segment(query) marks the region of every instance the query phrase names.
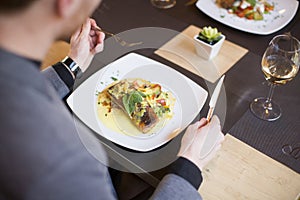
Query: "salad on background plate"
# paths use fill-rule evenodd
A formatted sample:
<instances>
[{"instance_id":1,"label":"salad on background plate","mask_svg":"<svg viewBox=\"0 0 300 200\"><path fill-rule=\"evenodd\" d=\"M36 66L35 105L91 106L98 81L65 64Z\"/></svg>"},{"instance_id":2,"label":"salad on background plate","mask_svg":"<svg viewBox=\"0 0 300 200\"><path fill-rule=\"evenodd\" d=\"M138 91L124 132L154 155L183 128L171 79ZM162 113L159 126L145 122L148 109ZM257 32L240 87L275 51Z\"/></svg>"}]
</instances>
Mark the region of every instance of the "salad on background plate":
<instances>
[{"instance_id":1,"label":"salad on background plate","mask_svg":"<svg viewBox=\"0 0 300 200\"><path fill-rule=\"evenodd\" d=\"M270 3L265 0L217 0L216 2L218 6L219 6L228 10L228 13L237 15L237 16L241 18L245 18L251 20L263 20L265 14L270 14L274 9L274 3Z\"/></svg>"},{"instance_id":2,"label":"salad on background plate","mask_svg":"<svg viewBox=\"0 0 300 200\"><path fill-rule=\"evenodd\" d=\"M262 35L266 35L271 34L278 31L287 25L293 18L296 15L299 4L298 0L204 0L197 0L196 7L205 14L214 19L226 25L236 29L250 33Z\"/></svg>"}]
</instances>

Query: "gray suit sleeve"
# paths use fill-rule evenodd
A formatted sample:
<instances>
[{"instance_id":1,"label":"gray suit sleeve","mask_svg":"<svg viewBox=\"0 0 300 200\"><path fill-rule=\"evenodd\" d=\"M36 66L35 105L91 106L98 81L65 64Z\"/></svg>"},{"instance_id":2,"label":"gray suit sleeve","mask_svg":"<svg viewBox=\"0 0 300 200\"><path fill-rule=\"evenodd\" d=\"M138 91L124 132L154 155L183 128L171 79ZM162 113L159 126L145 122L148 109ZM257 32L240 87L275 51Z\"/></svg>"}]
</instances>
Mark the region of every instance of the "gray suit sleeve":
<instances>
[{"instance_id":1,"label":"gray suit sleeve","mask_svg":"<svg viewBox=\"0 0 300 200\"><path fill-rule=\"evenodd\" d=\"M49 67L42 71L42 73L48 80L53 86L57 92L61 99L63 99L70 91L70 90L66 84L57 73L51 65L50 67Z\"/></svg>"},{"instance_id":2,"label":"gray suit sleeve","mask_svg":"<svg viewBox=\"0 0 300 200\"><path fill-rule=\"evenodd\" d=\"M81 122L76 122L76 128L78 132L80 140L76 139L79 141L80 149L70 147L70 145L65 148L58 144L52 144L57 148L61 154L61 159L55 159L52 165L47 166L43 172L40 178L33 182L27 191L25 200L70 200L98 200L103 199L111 200L118 199L114 189L106 166L107 160L105 151L99 144L94 135L89 132ZM93 148L97 155L91 154L89 148ZM72 140L69 140L70 143L76 143ZM90 147L84 146L88 144ZM66 139L64 142L68 142Z\"/></svg>"},{"instance_id":3,"label":"gray suit sleeve","mask_svg":"<svg viewBox=\"0 0 300 200\"><path fill-rule=\"evenodd\" d=\"M179 176L178 176L174 174L167 174L162 180L159 184L154 193L150 199L153 200L161 199L168 200L183 200L181 199L190 200L200 200L202 199L198 191L187 181Z\"/></svg>"}]
</instances>

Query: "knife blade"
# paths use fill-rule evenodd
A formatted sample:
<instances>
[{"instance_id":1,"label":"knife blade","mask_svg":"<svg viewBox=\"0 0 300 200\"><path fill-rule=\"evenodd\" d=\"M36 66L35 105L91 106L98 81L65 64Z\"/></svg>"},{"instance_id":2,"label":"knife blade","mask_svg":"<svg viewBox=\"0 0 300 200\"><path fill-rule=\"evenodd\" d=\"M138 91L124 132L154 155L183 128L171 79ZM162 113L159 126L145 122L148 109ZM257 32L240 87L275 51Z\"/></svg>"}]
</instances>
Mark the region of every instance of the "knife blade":
<instances>
[{"instance_id":1,"label":"knife blade","mask_svg":"<svg viewBox=\"0 0 300 200\"><path fill-rule=\"evenodd\" d=\"M211 97L209 104L209 108L210 107L206 118L208 122L209 122L213 114L218 98L220 93L224 78L225 78L225 75L223 75L218 82Z\"/></svg>"}]
</instances>

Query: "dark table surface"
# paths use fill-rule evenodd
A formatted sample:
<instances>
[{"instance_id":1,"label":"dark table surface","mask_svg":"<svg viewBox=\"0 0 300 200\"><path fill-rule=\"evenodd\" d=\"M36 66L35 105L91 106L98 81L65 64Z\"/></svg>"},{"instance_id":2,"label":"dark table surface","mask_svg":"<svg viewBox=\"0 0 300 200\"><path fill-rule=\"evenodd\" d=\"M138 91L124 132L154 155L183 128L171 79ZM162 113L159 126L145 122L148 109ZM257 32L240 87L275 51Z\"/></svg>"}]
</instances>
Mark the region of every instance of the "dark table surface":
<instances>
[{"instance_id":1,"label":"dark table surface","mask_svg":"<svg viewBox=\"0 0 300 200\"><path fill-rule=\"evenodd\" d=\"M300 157L298 151L298 158L293 157L283 154L282 149L284 145L289 144L295 147L300 145L300 75L296 76L291 82L283 86L280 86L275 89L274 99L282 108L283 114L279 120L272 122L263 121L253 116L249 109L249 104L255 97L266 96L268 92L268 86L264 78L260 68L261 57L269 42L274 36L282 33L291 32L295 37L300 38L300 16L299 7L295 16L288 25L279 31L269 35L257 35L240 31L220 23L209 17L197 9L195 5L186 6L187 0L178 0L176 6L170 9L162 10L155 8L151 5L150 0L132 0L128 1L118 0L104 0L102 5L96 10L93 16L102 28L114 33L118 33L136 28L147 27L161 27L175 30L180 32L191 24L201 27L209 25L219 28L226 37L226 39L243 47L250 51L230 69L226 74L226 78L224 83L227 99L227 108L225 122L223 128L224 133L228 132L232 135L263 153L278 161L299 173L300 171ZM205 88L203 79L180 67L154 54L155 49L144 49L137 52L164 63L187 76ZM89 76L101 67L93 67L86 73L85 77ZM206 103L199 116L205 116L209 106ZM135 162L136 154L130 158ZM103 62L103 66L109 62ZM154 154L151 158L158 156Z\"/></svg>"}]
</instances>

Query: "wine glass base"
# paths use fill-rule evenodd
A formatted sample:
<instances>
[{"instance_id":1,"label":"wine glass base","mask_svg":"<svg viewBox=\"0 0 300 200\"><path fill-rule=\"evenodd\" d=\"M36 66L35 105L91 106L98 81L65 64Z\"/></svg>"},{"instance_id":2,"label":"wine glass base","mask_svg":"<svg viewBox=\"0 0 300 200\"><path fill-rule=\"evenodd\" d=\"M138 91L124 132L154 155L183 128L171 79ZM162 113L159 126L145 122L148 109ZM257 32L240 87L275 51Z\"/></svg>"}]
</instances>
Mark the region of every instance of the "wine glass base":
<instances>
[{"instance_id":1,"label":"wine glass base","mask_svg":"<svg viewBox=\"0 0 300 200\"><path fill-rule=\"evenodd\" d=\"M151 0L152 5L158 8L165 9L171 8L171 7L175 6L176 2L176 0Z\"/></svg>"},{"instance_id":2,"label":"wine glass base","mask_svg":"<svg viewBox=\"0 0 300 200\"><path fill-rule=\"evenodd\" d=\"M274 121L280 118L281 116L281 110L280 106L273 101L270 102L271 107L266 105L267 98L266 98L260 97L262 98L256 98L250 105L250 109L255 116L263 120L270 121Z\"/></svg>"}]
</instances>

